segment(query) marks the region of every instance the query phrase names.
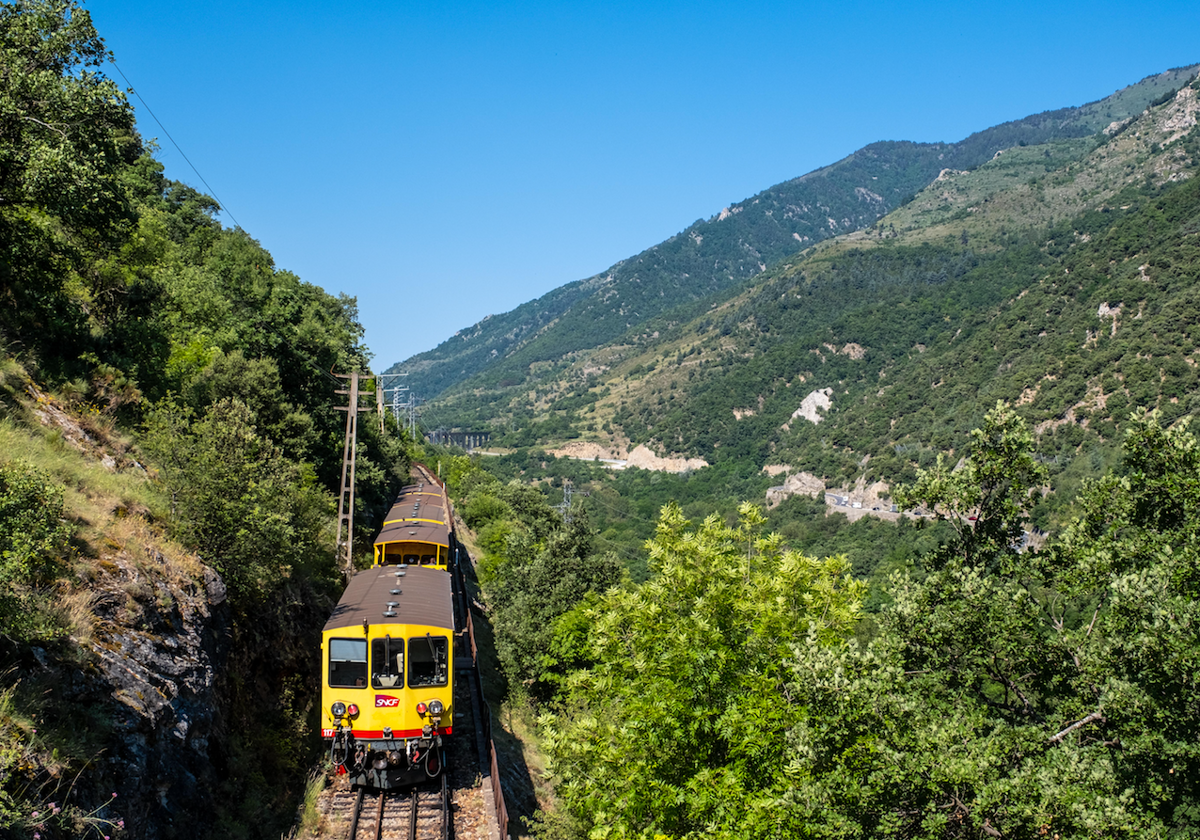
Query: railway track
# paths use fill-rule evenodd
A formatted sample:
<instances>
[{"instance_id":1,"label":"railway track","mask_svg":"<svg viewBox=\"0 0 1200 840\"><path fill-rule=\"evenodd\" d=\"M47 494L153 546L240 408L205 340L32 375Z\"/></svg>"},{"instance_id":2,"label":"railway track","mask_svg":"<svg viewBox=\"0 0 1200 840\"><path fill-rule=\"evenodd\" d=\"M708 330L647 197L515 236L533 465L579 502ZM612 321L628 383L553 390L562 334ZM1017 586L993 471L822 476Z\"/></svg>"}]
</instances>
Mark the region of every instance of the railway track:
<instances>
[{"instance_id":1,"label":"railway track","mask_svg":"<svg viewBox=\"0 0 1200 840\"><path fill-rule=\"evenodd\" d=\"M445 775L436 786L417 786L410 791L383 793L345 790L337 793L332 810L335 815L345 816L349 822L346 840L451 840L452 830L449 794Z\"/></svg>"},{"instance_id":2,"label":"railway track","mask_svg":"<svg viewBox=\"0 0 1200 840\"><path fill-rule=\"evenodd\" d=\"M450 701L454 710L453 734L445 740L445 767L440 780L432 780L411 788L399 788L387 793L354 787L362 782L326 764L312 780L324 788L311 804L307 804L287 840L353 840L395 838L461 840L497 840L507 836L507 815L490 737L490 714L480 692L475 664L476 649L471 608L462 573L452 563L453 620L453 695ZM414 472L414 481L437 486L437 478L420 464ZM465 551L456 548L456 562L471 563Z\"/></svg>"}]
</instances>

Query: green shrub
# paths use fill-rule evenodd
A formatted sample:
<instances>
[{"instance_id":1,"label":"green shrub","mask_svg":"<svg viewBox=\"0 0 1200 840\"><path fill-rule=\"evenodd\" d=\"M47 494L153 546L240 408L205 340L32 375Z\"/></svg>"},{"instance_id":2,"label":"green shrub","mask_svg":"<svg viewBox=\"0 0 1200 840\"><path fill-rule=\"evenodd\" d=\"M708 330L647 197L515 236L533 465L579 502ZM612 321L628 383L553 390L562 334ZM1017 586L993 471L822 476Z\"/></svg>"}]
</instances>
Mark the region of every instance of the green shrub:
<instances>
[{"instance_id":1,"label":"green shrub","mask_svg":"<svg viewBox=\"0 0 1200 840\"><path fill-rule=\"evenodd\" d=\"M47 584L52 578L72 528L63 520L63 493L45 476L22 460L0 464L0 632L7 634L26 634L37 624L36 611L30 609L36 597L37 587Z\"/></svg>"}]
</instances>

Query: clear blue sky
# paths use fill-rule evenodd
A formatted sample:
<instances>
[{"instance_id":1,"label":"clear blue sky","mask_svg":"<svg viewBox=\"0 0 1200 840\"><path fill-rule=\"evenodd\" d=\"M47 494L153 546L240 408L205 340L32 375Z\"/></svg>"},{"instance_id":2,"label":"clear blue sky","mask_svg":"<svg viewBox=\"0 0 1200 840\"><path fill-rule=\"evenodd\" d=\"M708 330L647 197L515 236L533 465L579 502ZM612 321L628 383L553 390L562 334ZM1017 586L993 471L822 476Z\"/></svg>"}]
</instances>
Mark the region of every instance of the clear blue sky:
<instances>
[{"instance_id":1,"label":"clear blue sky","mask_svg":"<svg viewBox=\"0 0 1200 840\"><path fill-rule=\"evenodd\" d=\"M879 140L953 141L1004 120L1100 98L1153 72L1200 61L1200 2L981 3L789 2L442 3L397 1L349 5L303 0L160 2L145 0L88 0L86 6L124 73L234 218L275 256L276 265L328 290L356 295L377 371L434 345L491 313L503 312L565 283L595 274L734 202ZM167 176L206 189L135 96L141 133L159 140Z\"/></svg>"}]
</instances>

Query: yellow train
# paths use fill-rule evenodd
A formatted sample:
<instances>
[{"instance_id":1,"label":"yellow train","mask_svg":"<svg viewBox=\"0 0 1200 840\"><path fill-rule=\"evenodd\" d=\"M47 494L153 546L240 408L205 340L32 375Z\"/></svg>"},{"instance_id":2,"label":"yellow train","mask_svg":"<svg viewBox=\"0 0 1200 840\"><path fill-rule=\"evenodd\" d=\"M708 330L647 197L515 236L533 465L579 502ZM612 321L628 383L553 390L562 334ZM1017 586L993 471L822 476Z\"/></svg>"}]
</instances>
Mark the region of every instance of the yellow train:
<instances>
[{"instance_id":1,"label":"yellow train","mask_svg":"<svg viewBox=\"0 0 1200 840\"><path fill-rule=\"evenodd\" d=\"M356 785L385 791L439 775L444 769L446 740L453 732L454 647L455 629L451 576L448 570L455 546L451 511L443 489L423 470L417 482L403 490L375 544L376 565L354 576L324 627L322 639L322 736L329 742L331 762Z\"/></svg>"},{"instance_id":2,"label":"yellow train","mask_svg":"<svg viewBox=\"0 0 1200 840\"><path fill-rule=\"evenodd\" d=\"M419 466L414 469L415 483L404 487L386 517L381 531L374 544L374 562L376 566L399 563L448 569L454 537L451 507L444 488L432 477L427 468Z\"/></svg>"}]
</instances>

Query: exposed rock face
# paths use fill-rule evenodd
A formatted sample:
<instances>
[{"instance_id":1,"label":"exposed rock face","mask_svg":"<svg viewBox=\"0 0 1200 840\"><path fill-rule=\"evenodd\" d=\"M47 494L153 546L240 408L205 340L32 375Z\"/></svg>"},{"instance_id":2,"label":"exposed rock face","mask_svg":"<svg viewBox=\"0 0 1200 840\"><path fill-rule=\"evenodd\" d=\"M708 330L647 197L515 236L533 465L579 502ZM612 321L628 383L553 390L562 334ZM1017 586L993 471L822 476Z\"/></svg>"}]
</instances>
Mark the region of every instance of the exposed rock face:
<instances>
[{"instance_id":1,"label":"exposed rock face","mask_svg":"<svg viewBox=\"0 0 1200 840\"><path fill-rule=\"evenodd\" d=\"M796 472L787 476L783 484L768 489L766 495L768 509L776 507L789 497L795 495L807 495L824 501L826 505L826 514L837 513L853 521L868 515L892 521L896 521L905 514L893 510L889 497L890 485L878 481L868 485L863 475L857 478L851 490L844 487L827 487L821 479L807 472ZM762 470L773 476L792 469L789 465L770 465Z\"/></svg>"},{"instance_id":2,"label":"exposed rock face","mask_svg":"<svg viewBox=\"0 0 1200 840\"><path fill-rule=\"evenodd\" d=\"M144 560L118 555L103 563L112 571L98 581L97 616L101 619L91 645L97 664L82 681L77 671L67 692L75 692L92 716L109 721L111 728L102 764L111 776L128 837L184 837L201 835L200 826L211 824L213 791L218 781L209 748L217 727L218 701L214 694L216 676L226 660L229 618L223 581L212 569L203 568L198 579L184 579L170 571L170 562L155 550Z\"/></svg>"},{"instance_id":3,"label":"exposed rock face","mask_svg":"<svg viewBox=\"0 0 1200 840\"><path fill-rule=\"evenodd\" d=\"M650 470L663 471L677 473L709 466L706 460L698 458L661 458L656 455L644 445L639 445L628 455L627 466Z\"/></svg>"},{"instance_id":4,"label":"exposed rock face","mask_svg":"<svg viewBox=\"0 0 1200 840\"><path fill-rule=\"evenodd\" d=\"M52 759L33 771L59 801L93 813L102 834L115 835L120 820L122 838L187 838L208 836L214 821L214 795L221 780L222 729L218 680L229 657L231 616L222 577L166 538L143 511L122 503L90 523L104 536L93 539L94 556L79 556L74 570L79 578L60 594L75 604L75 634L69 642L0 650L0 670L12 654L25 687L44 698L40 708L48 730L77 733L67 750L85 764L74 778L64 778ZM45 425L59 430L68 445L111 471L132 470L144 475L144 469L113 441L88 432L79 421L31 384L32 415Z\"/></svg>"},{"instance_id":5,"label":"exposed rock face","mask_svg":"<svg viewBox=\"0 0 1200 840\"><path fill-rule=\"evenodd\" d=\"M769 488L767 492L767 502L768 508L774 508L789 496L801 494L823 499L826 491L825 483L819 478L807 472L800 472L787 476L782 486Z\"/></svg>"},{"instance_id":6,"label":"exposed rock face","mask_svg":"<svg viewBox=\"0 0 1200 840\"><path fill-rule=\"evenodd\" d=\"M556 456L584 460L601 459L618 468L633 467L649 470L679 473L708 466L708 462L700 458L681 458L657 457L646 445L639 445L627 454L620 448L608 449L597 443L592 442L572 441L557 449L547 451Z\"/></svg>"},{"instance_id":7,"label":"exposed rock face","mask_svg":"<svg viewBox=\"0 0 1200 840\"><path fill-rule=\"evenodd\" d=\"M70 777L51 761L36 770L49 797L91 813L97 828L124 838L190 838L207 836L213 824L214 794L220 780L213 756L220 726L215 679L226 658L228 615L221 578L206 568L198 579L185 580L175 575L157 551L136 561L125 552L100 560L94 580L94 619L90 639L76 639L80 646L57 644L3 650L3 660L14 654L23 687L41 696L41 718L49 729L77 733L67 750L85 760L82 771Z\"/></svg>"},{"instance_id":8,"label":"exposed rock face","mask_svg":"<svg viewBox=\"0 0 1200 840\"><path fill-rule=\"evenodd\" d=\"M824 418L822 413L832 407L832 388L825 388L812 391L804 398L800 406L791 416L792 420L801 417L815 424L819 424ZM784 425L785 429L789 428L790 423Z\"/></svg>"},{"instance_id":9,"label":"exposed rock face","mask_svg":"<svg viewBox=\"0 0 1200 840\"><path fill-rule=\"evenodd\" d=\"M619 448L613 449L604 447L600 443L580 441L571 441L556 449L548 450L549 453L558 457L582 460L623 460L627 455Z\"/></svg>"},{"instance_id":10,"label":"exposed rock face","mask_svg":"<svg viewBox=\"0 0 1200 840\"><path fill-rule=\"evenodd\" d=\"M1176 95L1171 107L1162 115L1160 129L1163 133L1168 135L1162 144L1171 143L1187 134L1197 123L1197 118L1200 113L1200 103L1195 91L1190 87L1183 87Z\"/></svg>"}]
</instances>

